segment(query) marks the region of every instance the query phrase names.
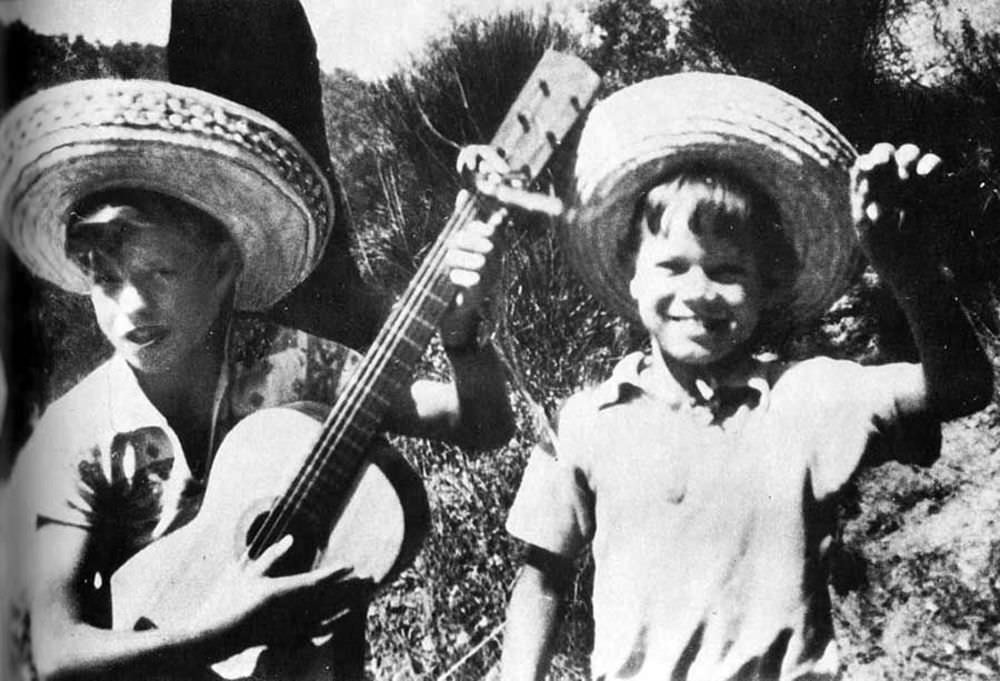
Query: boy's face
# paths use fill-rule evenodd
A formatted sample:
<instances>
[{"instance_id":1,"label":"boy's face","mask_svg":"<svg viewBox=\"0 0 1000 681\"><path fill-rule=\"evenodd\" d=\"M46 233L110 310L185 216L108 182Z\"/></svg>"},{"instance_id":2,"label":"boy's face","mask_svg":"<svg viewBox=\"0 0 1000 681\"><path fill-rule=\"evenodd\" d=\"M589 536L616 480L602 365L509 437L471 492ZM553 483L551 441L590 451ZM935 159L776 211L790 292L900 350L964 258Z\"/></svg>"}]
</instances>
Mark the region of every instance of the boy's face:
<instances>
[{"instance_id":1,"label":"boy's face","mask_svg":"<svg viewBox=\"0 0 1000 681\"><path fill-rule=\"evenodd\" d=\"M96 262L91 297L98 326L114 347L138 373L155 374L176 370L195 352L205 348L209 332L219 317L235 279L235 268L228 260L227 249L208 249L174 229L162 226L146 226L129 230L123 241L119 262Z\"/></svg>"},{"instance_id":2,"label":"boy's face","mask_svg":"<svg viewBox=\"0 0 1000 681\"><path fill-rule=\"evenodd\" d=\"M709 365L728 357L750 338L758 324L764 300L762 278L749 244L729 230L726 216L718 211L695 211L693 202L687 203L679 196L679 201L664 213L657 234L643 227L635 262L635 273L629 287L642 321L666 359L694 365Z\"/></svg>"}]
</instances>

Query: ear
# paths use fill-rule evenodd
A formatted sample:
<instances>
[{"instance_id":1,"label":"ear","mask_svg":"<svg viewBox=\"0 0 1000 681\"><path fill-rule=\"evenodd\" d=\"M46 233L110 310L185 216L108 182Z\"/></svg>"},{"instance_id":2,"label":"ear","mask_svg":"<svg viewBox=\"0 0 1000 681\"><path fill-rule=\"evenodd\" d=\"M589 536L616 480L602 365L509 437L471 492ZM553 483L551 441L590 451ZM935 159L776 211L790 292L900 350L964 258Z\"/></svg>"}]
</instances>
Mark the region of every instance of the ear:
<instances>
[{"instance_id":1,"label":"ear","mask_svg":"<svg viewBox=\"0 0 1000 681\"><path fill-rule=\"evenodd\" d=\"M235 245L230 243L225 243L218 248L213 259L216 276L216 287L219 292L227 292L234 289L237 281L242 271L242 260Z\"/></svg>"},{"instance_id":2,"label":"ear","mask_svg":"<svg viewBox=\"0 0 1000 681\"><path fill-rule=\"evenodd\" d=\"M634 301L638 300L638 296L640 285L637 281L637 277L633 272L633 275L629 282L629 292L631 296Z\"/></svg>"}]
</instances>

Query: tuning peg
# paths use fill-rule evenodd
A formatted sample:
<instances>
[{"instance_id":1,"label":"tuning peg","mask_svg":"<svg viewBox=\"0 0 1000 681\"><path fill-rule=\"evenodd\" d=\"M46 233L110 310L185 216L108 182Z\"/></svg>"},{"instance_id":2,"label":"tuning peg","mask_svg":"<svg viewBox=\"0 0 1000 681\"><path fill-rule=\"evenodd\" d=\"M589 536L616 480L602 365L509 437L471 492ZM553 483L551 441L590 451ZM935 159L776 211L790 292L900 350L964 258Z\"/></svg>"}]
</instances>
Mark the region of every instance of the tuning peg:
<instances>
[{"instance_id":1,"label":"tuning peg","mask_svg":"<svg viewBox=\"0 0 1000 681\"><path fill-rule=\"evenodd\" d=\"M479 194L490 197L502 205L530 212L539 213L555 218L561 217L564 211L564 204L558 197L511 186L507 184L488 177L477 177L476 182L476 189Z\"/></svg>"}]
</instances>

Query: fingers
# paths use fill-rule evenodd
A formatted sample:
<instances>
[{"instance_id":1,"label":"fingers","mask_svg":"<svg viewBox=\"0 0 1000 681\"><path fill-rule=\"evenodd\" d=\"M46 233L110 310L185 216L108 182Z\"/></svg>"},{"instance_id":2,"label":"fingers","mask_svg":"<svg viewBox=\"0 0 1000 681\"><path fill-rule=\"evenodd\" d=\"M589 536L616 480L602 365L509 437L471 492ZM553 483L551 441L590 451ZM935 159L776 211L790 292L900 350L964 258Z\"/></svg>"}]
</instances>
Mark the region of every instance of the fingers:
<instances>
[{"instance_id":1,"label":"fingers","mask_svg":"<svg viewBox=\"0 0 1000 681\"><path fill-rule=\"evenodd\" d=\"M494 251L498 227L504 217L498 211L487 221L471 221L452 239L445 257L445 264L450 268L450 280L459 287L468 289L476 286L482 281L482 271L486 268L489 257Z\"/></svg>"},{"instance_id":2,"label":"fingers","mask_svg":"<svg viewBox=\"0 0 1000 681\"><path fill-rule=\"evenodd\" d=\"M891 161L894 155L895 149L891 144L883 142L873 146L871 150L866 154L861 155L856 161L855 166L861 173L869 173L878 168L883 167Z\"/></svg>"},{"instance_id":3,"label":"fingers","mask_svg":"<svg viewBox=\"0 0 1000 681\"><path fill-rule=\"evenodd\" d=\"M905 181L915 177L929 177L941 167L942 159L932 152L924 153L916 144L906 143L897 148L888 143L878 143L866 154L859 156L852 170L852 175L856 181L868 180L870 185L876 181L900 180Z\"/></svg>"},{"instance_id":4,"label":"fingers","mask_svg":"<svg viewBox=\"0 0 1000 681\"><path fill-rule=\"evenodd\" d=\"M943 160L937 155L933 153L927 153L920 158L917 164L916 169L917 175L921 177L929 177L938 173L943 165Z\"/></svg>"},{"instance_id":5,"label":"fingers","mask_svg":"<svg viewBox=\"0 0 1000 681\"><path fill-rule=\"evenodd\" d=\"M498 225L497 221L492 220L484 222L477 219L469 222L466 226L453 237L450 244L450 250L458 250L487 255L493 251Z\"/></svg>"},{"instance_id":6,"label":"fingers","mask_svg":"<svg viewBox=\"0 0 1000 681\"><path fill-rule=\"evenodd\" d=\"M354 567L334 564L305 573L304 576L311 577L312 581L307 583L308 586L321 586L325 584L334 584L363 581L371 581L354 577Z\"/></svg>"},{"instance_id":7,"label":"fingers","mask_svg":"<svg viewBox=\"0 0 1000 681\"><path fill-rule=\"evenodd\" d=\"M899 179L905 181L914 175L917 162L921 156L921 152L918 146L908 143L901 146L895 151L894 160L896 168L896 172Z\"/></svg>"},{"instance_id":8,"label":"fingers","mask_svg":"<svg viewBox=\"0 0 1000 681\"><path fill-rule=\"evenodd\" d=\"M897 147L885 142L874 145L868 153L859 157L851 171L851 210L855 221L867 220L875 224L888 213L895 213L910 204L923 198L921 194L926 191L925 181L937 174L942 164L940 157L932 153L925 153L915 144L907 143Z\"/></svg>"},{"instance_id":9,"label":"fingers","mask_svg":"<svg viewBox=\"0 0 1000 681\"><path fill-rule=\"evenodd\" d=\"M321 567L307 572L272 578L271 582L275 592L284 593L303 591L311 593L313 589L323 588L352 580L353 571L352 567L334 564L329 566Z\"/></svg>"},{"instance_id":10,"label":"fingers","mask_svg":"<svg viewBox=\"0 0 1000 681\"><path fill-rule=\"evenodd\" d=\"M489 145L469 145L461 149L456 160L456 168L459 173L470 172L474 173L503 175L509 172L509 166L503 156L497 148Z\"/></svg>"},{"instance_id":11,"label":"fingers","mask_svg":"<svg viewBox=\"0 0 1000 681\"><path fill-rule=\"evenodd\" d=\"M247 553L243 558L243 563L250 568L257 574L262 575L266 574L275 563L289 550L295 540L292 535L286 535L270 546L256 559L251 559Z\"/></svg>"}]
</instances>

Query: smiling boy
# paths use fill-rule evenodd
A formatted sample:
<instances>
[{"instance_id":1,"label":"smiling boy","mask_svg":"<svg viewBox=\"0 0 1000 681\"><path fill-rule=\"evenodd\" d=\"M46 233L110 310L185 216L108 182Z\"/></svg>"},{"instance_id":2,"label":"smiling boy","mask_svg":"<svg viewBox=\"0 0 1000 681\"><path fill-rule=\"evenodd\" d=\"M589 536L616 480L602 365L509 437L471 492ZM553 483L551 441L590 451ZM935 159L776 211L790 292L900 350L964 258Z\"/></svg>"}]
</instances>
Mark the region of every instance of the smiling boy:
<instances>
[{"instance_id":1,"label":"smiling boy","mask_svg":"<svg viewBox=\"0 0 1000 681\"><path fill-rule=\"evenodd\" d=\"M927 464L939 454L939 422L984 407L992 392L991 368L936 265L920 246L919 235L929 227L917 201L930 187L941 160L914 147L879 145L859 159L831 125L801 102L765 84L732 76L694 73L653 79L621 90L594 109L580 140L575 205L567 230L569 256L596 296L649 332L651 350L623 358L606 382L572 396L560 413L558 441L533 453L508 519L508 530L527 545L525 563L510 599L501 670L505 680L543 678L553 652L561 601L572 583L572 559L589 543L594 557L592 677L596 679L742 680L747 679L835 679L839 673L826 581L826 556L833 540L837 494L860 466L892 459ZM922 362L866 366L819 357L795 363L761 359L756 353L764 342L820 315L838 295L854 265L854 230L868 259L892 287L909 320Z\"/></svg>"}]
</instances>

